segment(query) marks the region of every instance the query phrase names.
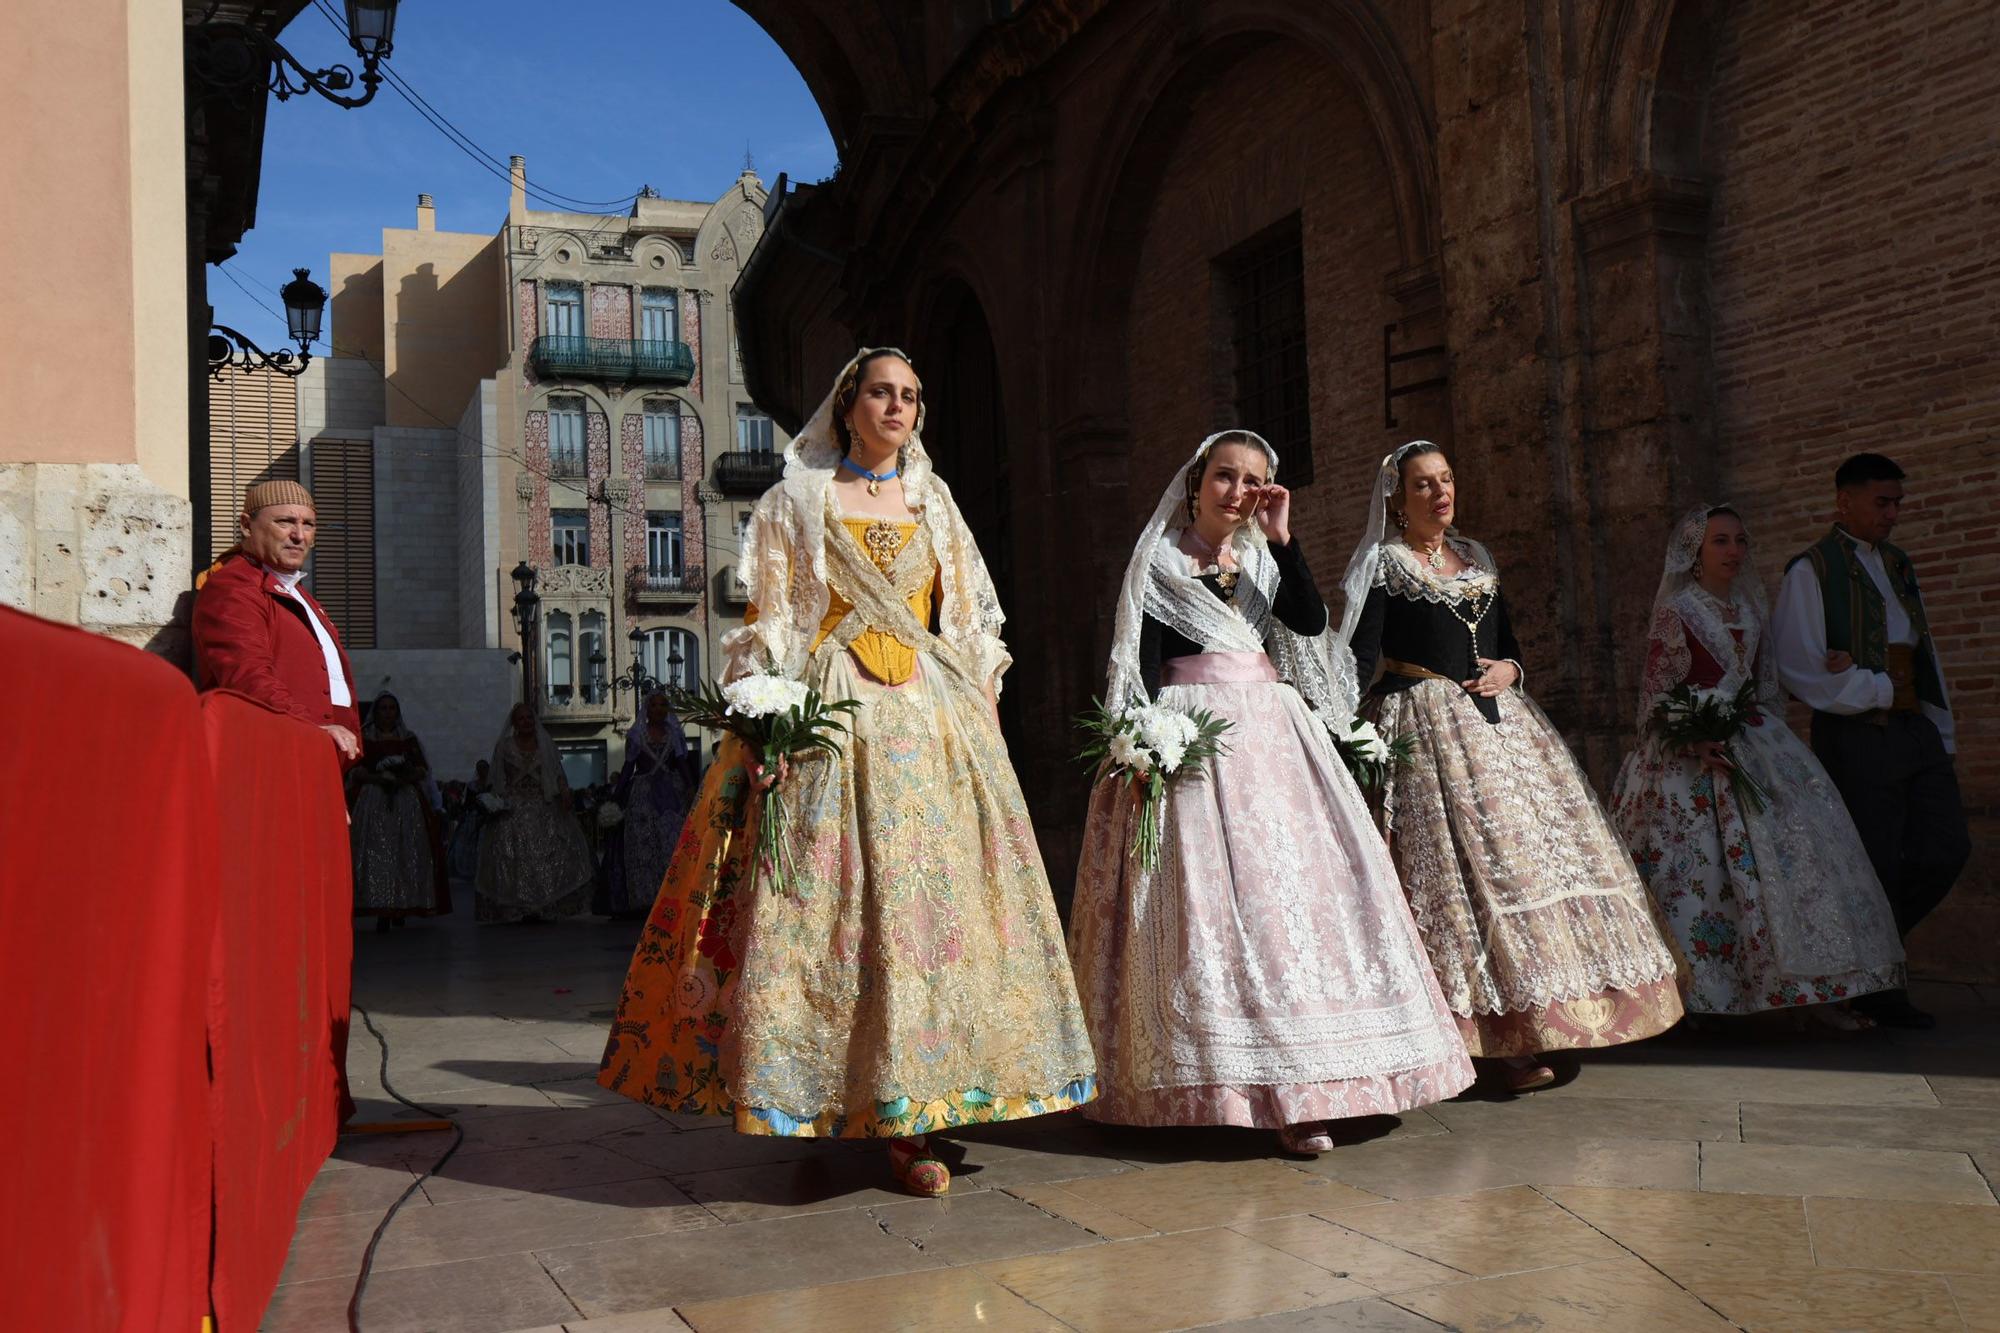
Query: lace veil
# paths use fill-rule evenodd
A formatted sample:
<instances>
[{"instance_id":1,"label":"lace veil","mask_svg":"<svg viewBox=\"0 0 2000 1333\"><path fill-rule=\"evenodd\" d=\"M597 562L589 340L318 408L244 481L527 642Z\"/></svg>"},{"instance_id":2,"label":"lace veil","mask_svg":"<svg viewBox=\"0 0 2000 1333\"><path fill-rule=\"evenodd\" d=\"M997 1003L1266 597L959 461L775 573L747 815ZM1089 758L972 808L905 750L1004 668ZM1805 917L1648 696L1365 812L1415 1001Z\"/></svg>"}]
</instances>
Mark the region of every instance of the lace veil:
<instances>
[{"instance_id":1,"label":"lace veil","mask_svg":"<svg viewBox=\"0 0 2000 1333\"><path fill-rule=\"evenodd\" d=\"M543 798L553 802L567 786L562 774L559 754L551 736L538 718L536 722L536 754L531 758L522 754L513 741L512 711L496 741L491 755L491 775L494 786L504 794L511 788L511 773L533 771L537 777Z\"/></svg>"},{"instance_id":2,"label":"lace veil","mask_svg":"<svg viewBox=\"0 0 2000 1333\"><path fill-rule=\"evenodd\" d=\"M1687 677L1691 662L1686 635L1691 634L1725 671L1719 687L1724 694L1736 692L1746 678L1756 678L1760 703L1773 709L1783 702L1768 650L1769 603L1752 559L1747 555L1731 587L1727 605L1700 588L1694 571L1712 512L1728 507L1703 503L1682 516L1669 540L1662 575L1649 622L1647 657L1637 725L1643 732L1661 698ZM1740 647L1731 629L1739 629L1743 635Z\"/></svg>"},{"instance_id":3,"label":"lace veil","mask_svg":"<svg viewBox=\"0 0 2000 1333\"><path fill-rule=\"evenodd\" d=\"M757 502L740 557L744 583L758 618L722 638L727 681L761 669L798 679L804 674L808 651L829 605L826 559L826 521L835 504L830 486L843 454L836 402L865 359L877 352L890 352L910 364L908 356L896 348L860 348L843 368L827 396L786 449L784 478ZM928 532L940 569L939 637L955 651L979 684L999 687L999 677L1012 662L999 635L1005 617L977 545L944 483L935 476L921 436L926 413L920 400L916 426L897 457L906 502Z\"/></svg>"},{"instance_id":4,"label":"lace veil","mask_svg":"<svg viewBox=\"0 0 2000 1333\"><path fill-rule=\"evenodd\" d=\"M1303 637L1285 628L1271 612L1279 573L1261 528L1254 521L1240 525L1229 541L1242 575L1233 604L1224 602L1200 582L1177 542L1187 524L1188 474L1203 467L1214 444L1225 439L1252 443L1266 453L1270 481L1278 478L1278 455L1268 442L1253 432L1232 429L1205 437L1187 462L1173 472L1161 498L1138 537L1119 592L1107 684L1107 705L1117 706L1146 700L1139 664L1139 634L1147 614L1210 651L1266 651L1280 675L1311 705L1329 731L1344 732L1358 694L1354 687L1352 659L1328 633Z\"/></svg>"}]
</instances>

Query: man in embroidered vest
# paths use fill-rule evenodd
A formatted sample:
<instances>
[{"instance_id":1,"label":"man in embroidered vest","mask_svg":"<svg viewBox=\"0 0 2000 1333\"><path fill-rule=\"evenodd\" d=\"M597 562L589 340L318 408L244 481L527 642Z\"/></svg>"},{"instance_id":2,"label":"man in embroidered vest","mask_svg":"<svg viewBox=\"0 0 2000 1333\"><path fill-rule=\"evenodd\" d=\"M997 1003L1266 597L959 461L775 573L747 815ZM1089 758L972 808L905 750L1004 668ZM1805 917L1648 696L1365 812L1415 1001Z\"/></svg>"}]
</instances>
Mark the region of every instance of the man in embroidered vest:
<instances>
[{"instance_id":1,"label":"man in embroidered vest","mask_svg":"<svg viewBox=\"0 0 2000 1333\"><path fill-rule=\"evenodd\" d=\"M316 509L311 494L296 481L272 480L249 488L240 519L241 539L204 577L194 605L193 627L198 671L205 687L231 689L324 730L344 767L358 759L360 720L353 693L353 673L331 621L316 601L300 585L316 533Z\"/></svg>"},{"instance_id":2,"label":"man in embroidered vest","mask_svg":"<svg viewBox=\"0 0 2000 1333\"><path fill-rule=\"evenodd\" d=\"M1955 733L1946 690L1910 557L1887 541L1904 495L1903 470L1883 455L1859 454L1842 463L1835 476L1838 521L1828 534L1787 566L1773 628L1779 676L1789 692L1813 708L1811 744L1837 786L1864 842L1904 937L1945 898L1970 855L1970 841L1952 760ZM1853 1006L1881 1023L1927 1029L1935 1020L1911 1004L1905 991L1859 997Z\"/></svg>"}]
</instances>

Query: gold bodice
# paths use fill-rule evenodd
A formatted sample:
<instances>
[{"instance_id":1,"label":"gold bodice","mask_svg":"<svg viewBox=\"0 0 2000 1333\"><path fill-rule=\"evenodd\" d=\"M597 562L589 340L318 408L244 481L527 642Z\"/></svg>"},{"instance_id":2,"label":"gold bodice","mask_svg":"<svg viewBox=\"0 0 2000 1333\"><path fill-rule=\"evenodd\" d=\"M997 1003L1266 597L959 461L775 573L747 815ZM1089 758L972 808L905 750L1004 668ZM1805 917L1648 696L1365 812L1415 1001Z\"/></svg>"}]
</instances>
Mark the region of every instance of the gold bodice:
<instances>
[{"instance_id":1,"label":"gold bodice","mask_svg":"<svg viewBox=\"0 0 2000 1333\"><path fill-rule=\"evenodd\" d=\"M890 685L902 685L914 676L917 649L886 632L872 627L857 635L848 649L869 675ZM918 529L916 522L842 516L839 521L848 534L886 574ZM854 607L836 591L829 590L829 605L810 648L816 650ZM907 605L919 624L929 625L937 589L936 575L908 598ZM746 610L745 623L754 623L758 612L754 605Z\"/></svg>"}]
</instances>

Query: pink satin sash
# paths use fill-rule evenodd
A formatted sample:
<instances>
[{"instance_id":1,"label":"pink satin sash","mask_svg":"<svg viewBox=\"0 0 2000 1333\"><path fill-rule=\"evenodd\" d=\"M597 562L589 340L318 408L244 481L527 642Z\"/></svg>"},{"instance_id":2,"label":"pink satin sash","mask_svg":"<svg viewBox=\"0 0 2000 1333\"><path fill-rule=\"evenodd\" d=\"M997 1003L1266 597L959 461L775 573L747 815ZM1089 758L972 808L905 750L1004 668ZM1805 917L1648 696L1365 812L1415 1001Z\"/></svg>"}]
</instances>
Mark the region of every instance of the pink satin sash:
<instances>
[{"instance_id":1,"label":"pink satin sash","mask_svg":"<svg viewBox=\"0 0 2000 1333\"><path fill-rule=\"evenodd\" d=\"M1277 683L1279 675L1267 655L1261 652L1220 652L1198 654L1168 659L1162 665L1161 686L1176 685L1251 683Z\"/></svg>"}]
</instances>

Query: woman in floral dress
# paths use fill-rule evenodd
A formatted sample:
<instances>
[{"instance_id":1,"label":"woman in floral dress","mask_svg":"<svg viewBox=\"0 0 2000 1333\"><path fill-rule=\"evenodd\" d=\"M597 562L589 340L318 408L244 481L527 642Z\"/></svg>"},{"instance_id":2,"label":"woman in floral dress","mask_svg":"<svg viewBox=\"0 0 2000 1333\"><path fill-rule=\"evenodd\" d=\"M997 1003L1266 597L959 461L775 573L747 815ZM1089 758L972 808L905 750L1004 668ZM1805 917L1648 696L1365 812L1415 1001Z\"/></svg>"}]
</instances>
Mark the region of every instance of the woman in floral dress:
<instances>
[{"instance_id":1,"label":"woman in floral dress","mask_svg":"<svg viewBox=\"0 0 2000 1333\"><path fill-rule=\"evenodd\" d=\"M1833 1027L1861 1027L1844 1003L1852 997L1902 986L1904 956L1890 906L1837 791L1813 753L1786 725L1775 669L1765 594L1750 562L1748 534L1739 516L1727 507L1703 505L1686 515L1673 533L1651 621L1637 743L1618 775L1611 811L1648 887L1669 922L1689 965L1682 996L1689 1012L1733 1015L1802 1005ZM1683 685L1733 700L1748 684L1758 705L1748 724L1727 744L1672 745L1660 736L1656 713L1670 692ZM1745 802L1728 778L1739 767L1764 793Z\"/></svg>"},{"instance_id":2,"label":"woman in floral dress","mask_svg":"<svg viewBox=\"0 0 2000 1333\"><path fill-rule=\"evenodd\" d=\"M921 385L903 353L882 349L859 352L788 451L785 479L760 500L744 542L752 611L724 641L729 681L757 671L803 680L827 699L859 701L838 757L804 758L766 775L733 737L709 771L637 949L608 1041L599 1082L625 1095L678 1112L728 1114L744 1134L890 1138L892 1172L914 1194L944 1194L950 1179L924 1135L953 1126L1033 1116L1083 1103L1095 1094L1095 1068L1045 872L993 706L1008 661L994 589L971 535L923 448ZM774 887L753 863L760 787L782 781L791 841L789 877Z\"/></svg>"}]
</instances>

